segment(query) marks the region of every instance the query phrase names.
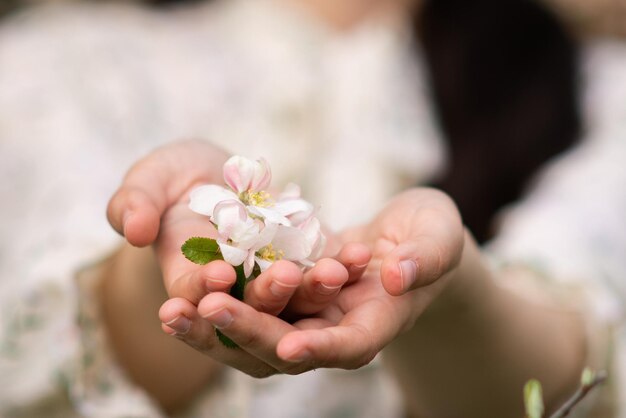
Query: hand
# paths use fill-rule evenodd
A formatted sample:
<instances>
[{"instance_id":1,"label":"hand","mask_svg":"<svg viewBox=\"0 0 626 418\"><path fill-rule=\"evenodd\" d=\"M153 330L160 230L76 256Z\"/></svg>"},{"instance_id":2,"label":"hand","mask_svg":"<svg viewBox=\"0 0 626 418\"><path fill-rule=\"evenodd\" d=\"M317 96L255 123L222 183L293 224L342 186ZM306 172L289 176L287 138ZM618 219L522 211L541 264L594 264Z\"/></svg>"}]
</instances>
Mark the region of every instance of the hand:
<instances>
[{"instance_id":1,"label":"hand","mask_svg":"<svg viewBox=\"0 0 626 418\"><path fill-rule=\"evenodd\" d=\"M108 209L109 222L132 244L138 246L154 245L162 272L165 288L169 296L192 307L210 292L227 292L235 281L235 272L228 263L217 261L201 267L190 262L181 255L180 246L189 237L205 234L210 236L214 232L207 218L196 214L187 208L188 193L197 185L207 183L222 183L222 166L228 157L226 153L206 143L195 141L175 143L158 149L135 165L129 172L120 188L111 200ZM314 268L304 274L292 263L279 262L247 286L243 300L254 309L274 315L284 311L286 315L299 316L317 312L326 306L336 295L344 284L353 282L362 274L370 257L369 250L361 245L351 245L340 252L336 259L321 259ZM188 332L191 325L190 316L180 310L166 310L161 315L166 332L182 334ZM229 363L244 370L261 367L251 359L247 364L234 357ZM219 353L213 353L214 358L222 360Z\"/></svg>"},{"instance_id":2,"label":"hand","mask_svg":"<svg viewBox=\"0 0 626 418\"><path fill-rule=\"evenodd\" d=\"M223 184L222 166L229 156L223 151L207 143L198 141L188 141L171 144L158 149L131 168L119 189L110 201L107 213L111 225L133 245L141 247L154 244L164 278L165 287L170 297L182 297L196 304L209 292L229 290L235 280L235 270L225 262L215 262L202 266L195 265L182 257L180 247L190 237L204 234L210 236L216 233L206 217L193 213L188 207L188 193L197 185L209 183ZM362 273L369 259L368 251L358 247L354 249L341 252L336 260L328 259L320 261L316 267L303 275L294 265L281 269L271 268L247 287L245 301L255 307L274 314L280 313L290 299L302 300L294 314L307 314L317 310L335 295L341 286L354 280Z\"/></svg>"},{"instance_id":3,"label":"hand","mask_svg":"<svg viewBox=\"0 0 626 418\"><path fill-rule=\"evenodd\" d=\"M464 241L464 232L458 212L449 198L440 192L428 189L418 189L399 195L369 226L346 232L345 239L368 242L374 249L374 261L362 278L343 288L329 306L315 315L290 324L276 317L256 310L223 293L211 293L202 299L197 308L181 300L170 300L162 307L162 318L174 307L185 312L195 324L183 339L200 351L210 352L216 349L215 339L210 337L214 326L237 343L244 353L261 360L266 366L255 371L254 376L264 376L278 372L295 374L319 367L356 368L368 363L381 350L401 333L410 329L418 316L431 304L449 280L460 259ZM281 264L275 268L288 268Z\"/></svg>"},{"instance_id":4,"label":"hand","mask_svg":"<svg viewBox=\"0 0 626 418\"><path fill-rule=\"evenodd\" d=\"M299 320L292 325L267 310L250 305L251 293L257 293L256 299L264 309L273 296L267 294L267 283L271 283L270 275L264 273L246 286L246 296L242 302L223 292L213 292L203 298L198 306L183 298L172 298L164 303L159 313L164 331L180 339L197 350L223 363L256 377L264 377L278 373L299 373L304 370L300 368L292 370L293 364L278 359L276 355L276 343L279 337L291 331L308 325L309 319ZM352 244L344 247L337 256L337 260L342 260L348 267L337 268L337 261L329 259L319 260L315 267L304 275L302 284L282 299L289 303L281 317L301 317L309 312L317 313L325 311L340 291L341 287L356 282L362 274L370 256L369 250L361 244ZM238 322L238 327L247 334L236 341L241 349L226 348L216 337L215 329L230 325L236 309L236 316L246 320ZM303 276L297 266L287 261L278 261L268 270L277 281L286 281ZM219 303L224 300L231 307L219 306L212 309L210 300ZM333 325L329 322L317 319L311 324ZM330 286L333 280L337 281L337 285Z\"/></svg>"}]
</instances>

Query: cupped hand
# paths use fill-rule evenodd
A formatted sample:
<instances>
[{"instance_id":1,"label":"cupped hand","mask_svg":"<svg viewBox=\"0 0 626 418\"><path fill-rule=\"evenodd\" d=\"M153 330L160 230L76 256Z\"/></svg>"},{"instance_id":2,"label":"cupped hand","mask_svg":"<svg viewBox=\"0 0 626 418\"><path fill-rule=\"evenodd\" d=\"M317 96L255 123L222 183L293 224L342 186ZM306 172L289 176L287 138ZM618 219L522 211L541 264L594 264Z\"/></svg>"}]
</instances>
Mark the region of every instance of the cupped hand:
<instances>
[{"instance_id":1,"label":"cupped hand","mask_svg":"<svg viewBox=\"0 0 626 418\"><path fill-rule=\"evenodd\" d=\"M217 328L241 347L241 353L231 353L232 359L229 363L241 369L239 361L243 357L250 356L259 360L263 367L254 371L254 376L264 376L279 372L295 374L319 367L356 368L366 364L398 335L410 329L415 321L445 287L460 260L464 242L464 230L458 213L453 203L446 195L431 189L417 189L399 195L369 225L346 232L345 239L365 242L373 248L374 260L362 278L343 287L329 305L314 315L289 323L277 317L257 310L223 293L212 293L202 299L196 308L184 300L170 300L162 308L161 317L166 320L173 310L184 310L194 324L188 333L179 337L201 351L209 352L220 348L213 335L213 327ZM289 269L289 264L276 264L276 270Z\"/></svg>"},{"instance_id":2,"label":"cupped hand","mask_svg":"<svg viewBox=\"0 0 626 418\"><path fill-rule=\"evenodd\" d=\"M235 281L235 272L228 263L217 261L200 267L182 257L180 247L187 239L194 236L204 236L215 237L216 232L206 217L195 213L188 208L189 194L192 189L201 184L224 184L222 166L229 156L226 152L206 142L198 141L185 141L173 143L157 149L134 165L129 171L121 186L109 202L107 214L110 224L133 245L141 247L153 244L160 264L166 290L169 296L185 298L195 304L209 292L228 291ZM325 259L305 274L293 266L286 269L270 269L246 289L245 300L254 307L275 314L280 313L290 300L302 301L293 305L293 314L308 314L323 307L339 290L342 285L358 278L369 260L368 252L357 246L353 250L342 251L336 259Z\"/></svg>"},{"instance_id":3,"label":"cupped hand","mask_svg":"<svg viewBox=\"0 0 626 418\"><path fill-rule=\"evenodd\" d=\"M446 195L438 190L422 188L407 191L394 198L388 205L370 224L344 232L344 239L350 241L354 240L368 243L373 248L373 260L364 276L357 282L342 289L335 302L322 315L336 325L329 327L312 327L285 335L277 345L277 354L281 359L307 363L316 367L329 367L352 368L366 364L399 335L411 329L417 319L437 298L452 279L460 264L466 237L460 215L453 201Z\"/></svg>"}]
</instances>

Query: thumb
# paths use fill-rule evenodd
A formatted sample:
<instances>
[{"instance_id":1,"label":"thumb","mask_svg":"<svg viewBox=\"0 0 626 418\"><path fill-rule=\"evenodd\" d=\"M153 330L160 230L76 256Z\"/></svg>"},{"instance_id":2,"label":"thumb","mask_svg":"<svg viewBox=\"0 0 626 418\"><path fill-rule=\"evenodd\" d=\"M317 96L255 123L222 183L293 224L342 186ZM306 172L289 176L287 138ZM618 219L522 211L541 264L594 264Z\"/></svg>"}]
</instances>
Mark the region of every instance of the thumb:
<instances>
[{"instance_id":1,"label":"thumb","mask_svg":"<svg viewBox=\"0 0 626 418\"><path fill-rule=\"evenodd\" d=\"M464 230L460 215L453 201L445 194L433 189L414 189L403 193L393 199L375 222L373 231L379 237L376 244L382 257L381 270L382 285L389 294L397 296L417 288L430 285L459 264L464 243Z\"/></svg>"},{"instance_id":2,"label":"thumb","mask_svg":"<svg viewBox=\"0 0 626 418\"><path fill-rule=\"evenodd\" d=\"M158 185L146 186L125 181L111 199L107 209L107 215L109 222L114 229L125 237L130 244L141 247L151 244L157 237L160 224L160 219L166 207L165 193L157 189Z\"/></svg>"},{"instance_id":3,"label":"thumb","mask_svg":"<svg viewBox=\"0 0 626 418\"><path fill-rule=\"evenodd\" d=\"M450 236L445 238L427 235L421 235L397 245L384 257L381 266L381 278L383 287L391 295L398 296L412 290L432 284L445 274L452 270L459 264L464 242L462 231L459 237Z\"/></svg>"},{"instance_id":4,"label":"thumb","mask_svg":"<svg viewBox=\"0 0 626 418\"><path fill-rule=\"evenodd\" d=\"M210 144L199 141L185 141L170 144L157 149L137 163L130 169L120 187L110 200L107 209L107 217L112 227L119 233L125 236L129 243L136 246L146 246L155 241L159 232L160 220L165 211L179 200L185 192L197 182L217 182L221 177L221 167L228 157L226 153Z\"/></svg>"}]
</instances>

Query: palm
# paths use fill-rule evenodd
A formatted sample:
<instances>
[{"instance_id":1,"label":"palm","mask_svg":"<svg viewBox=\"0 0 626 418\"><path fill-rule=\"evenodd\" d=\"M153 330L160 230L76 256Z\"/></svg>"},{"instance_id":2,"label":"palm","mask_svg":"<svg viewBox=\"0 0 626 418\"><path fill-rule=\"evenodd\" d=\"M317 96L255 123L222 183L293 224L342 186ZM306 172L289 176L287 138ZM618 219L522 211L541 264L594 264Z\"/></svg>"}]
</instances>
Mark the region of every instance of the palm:
<instances>
[{"instance_id":1,"label":"palm","mask_svg":"<svg viewBox=\"0 0 626 418\"><path fill-rule=\"evenodd\" d=\"M210 223L187 208L187 195L196 184L222 182L221 168L228 155L205 143L188 142L169 145L156 151L131 169L122 186L110 202L108 214L111 223L132 245L143 246L154 243L170 299L161 307L160 316L164 323L173 324L177 318L186 317L193 325L181 334L164 324L163 329L222 362L255 376L263 376L277 372L298 373L317 367L354 368L366 363L398 334L409 328L445 284L441 277L458 263L463 241L462 227L458 213L448 198L438 192L422 189L400 195L365 229L353 237L354 241L368 243L373 249L376 262L359 281L364 269L360 266L370 260L370 252L361 245L346 245L335 260L323 259L304 276L293 263L279 261L246 287L245 303L233 298L226 293L236 278L233 268L222 261L197 266L183 258L179 248L188 237L212 234ZM217 341L213 326L218 327L243 349L228 350ZM288 302L287 311L305 318L291 324L277 317ZM403 277L402 260L415 260L415 268ZM315 293L324 287L332 292ZM269 291L277 284L279 293Z\"/></svg>"},{"instance_id":2,"label":"palm","mask_svg":"<svg viewBox=\"0 0 626 418\"><path fill-rule=\"evenodd\" d=\"M276 373L299 373L318 367L355 368L367 363L394 338L411 327L416 318L426 309L448 282L447 275L458 263L463 245L463 231L457 211L446 196L430 190L420 190L407 193L394 200L371 225L348 235L348 239L368 241L373 247L374 259L367 271L360 279L348 285L324 308L291 324L275 316L264 313L223 293L212 293L202 299L197 308L198 319L203 325L186 337L186 341L212 355L221 350L209 337L213 325L220 327L221 331L242 347L238 358L231 358L232 353L218 354L225 362L250 373L247 362L242 366L241 360L249 357L264 365L250 374L261 376ZM420 267L414 274L415 282L402 281L400 261L408 259L415 260ZM225 310L232 316L231 321L224 323L218 318Z\"/></svg>"},{"instance_id":3,"label":"palm","mask_svg":"<svg viewBox=\"0 0 626 418\"><path fill-rule=\"evenodd\" d=\"M356 281L364 269L351 267L365 265L370 258L369 251L362 246L354 245L339 252L338 261L329 259L320 260L315 267L305 275L292 263L278 262L246 287L245 304L228 297L227 292L235 280L235 272L231 266L219 261L200 266L191 263L182 256L180 246L191 236L210 236L215 232L207 218L192 212L187 206L189 192L198 184L222 182L222 166L228 155L206 143L194 141L175 143L159 149L137 163L129 172L120 188L109 204L108 217L113 227L125 236L130 243L137 246L154 244L163 276L165 287L171 298L162 307L160 313L164 331L176 335L187 343L221 361L254 375L271 374L283 369L284 363L277 360L275 352L277 334L272 334L270 339L258 339L263 345L259 351L245 342L241 344L247 352L228 350L216 342L214 329L208 321L198 315L201 306L196 306L208 296L228 298L258 315L246 315L250 320L245 331L264 329L260 324L264 321L277 321L280 325L275 330L282 334L298 329L275 317L289 301L294 302L288 309L297 316L318 312L326 307L344 283ZM191 321L192 327L185 326L181 334L172 327L183 317ZM333 292L315 293L324 286Z\"/></svg>"}]
</instances>

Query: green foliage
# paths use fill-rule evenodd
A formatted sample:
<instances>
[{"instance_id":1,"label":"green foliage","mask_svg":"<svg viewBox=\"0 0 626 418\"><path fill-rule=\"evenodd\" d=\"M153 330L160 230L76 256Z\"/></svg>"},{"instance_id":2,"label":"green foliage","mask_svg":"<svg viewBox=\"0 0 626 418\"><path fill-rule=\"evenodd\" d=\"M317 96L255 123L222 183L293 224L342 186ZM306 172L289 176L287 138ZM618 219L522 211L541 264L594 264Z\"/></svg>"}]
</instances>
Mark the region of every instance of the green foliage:
<instances>
[{"instance_id":1,"label":"green foliage","mask_svg":"<svg viewBox=\"0 0 626 418\"><path fill-rule=\"evenodd\" d=\"M214 239L201 237L193 237L189 239L182 245L181 250L185 257L189 260L197 264L204 265L215 260L223 260L218 244Z\"/></svg>"},{"instance_id":2,"label":"green foliage","mask_svg":"<svg viewBox=\"0 0 626 418\"><path fill-rule=\"evenodd\" d=\"M540 382L534 379L530 379L524 387L524 400L527 418L542 418L544 411L544 407L542 395L542 388Z\"/></svg>"}]
</instances>

